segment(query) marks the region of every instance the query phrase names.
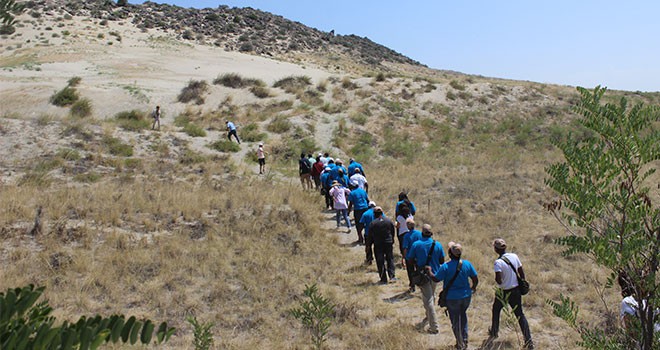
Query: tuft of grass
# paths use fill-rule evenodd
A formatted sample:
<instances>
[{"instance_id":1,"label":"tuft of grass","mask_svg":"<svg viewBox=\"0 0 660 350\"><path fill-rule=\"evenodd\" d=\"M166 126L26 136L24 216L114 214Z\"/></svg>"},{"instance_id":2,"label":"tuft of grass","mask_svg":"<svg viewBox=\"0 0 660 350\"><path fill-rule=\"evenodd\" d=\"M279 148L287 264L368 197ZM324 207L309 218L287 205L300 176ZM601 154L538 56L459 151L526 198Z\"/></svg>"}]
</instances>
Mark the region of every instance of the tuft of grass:
<instances>
[{"instance_id":1,"label":"tuft of grass","mask_svg":"<svg viewBox=\"0 0 660 350\"><path fill-rule=\"evenodd\" d=\"M190 102L194 100L196 104L200 105L205 103L204 96L208 90L208 84L205 80L200 81L190 80L187 86L182 89L180 93L177 97L178 102L186 103Z\"/></svg>"},{"instance_id":2,"label":"tuft of grass","mask_svg":"<svg viewBox=\"0 0 660 350\"><path fill-rule=\"evenodd\" d=\"M368 117L364 114L358 112L354 112L349 115L349 119L354 123L360 125L365 125L368 119Z\"/></svg>"},{"instance_id":3,"label":"tuft of grass","mask_svg":"<svg viewBox=\"0 0 660 350\"><path fill-rule=\"evenodd\" d=\"M213 80L213 85L221 85L226 87L238 89L238 88L251 87L264 87L266 84L262 80L258 79L244 78L240 75L236 73L226 73L220 76L219 76Z\"/></svg>"},{"instance_id":4,"label":"tuft of grass","mask_svg":"<svg viewBox=\"0 0 660 350\"><path fill-rule=\"evenodd\" d=\"M259 126L255 123L250 123L242 128L240 136L242 140L249 142L253 142L264 141L267 139L267 134L259 132Z\"/></svg>"},{"instance_id":5,"label":"tuft of grass","mask_svg":"<svg viewBox=\"0 0 660 350\"><path fill-rule=\"evenodd\" d=\"M295 93L300 90L304 89L311 84L311 78L307 76L289 76L291 77L286 77L275 82L273 85L274 88L279 88L283 89L286 93Z\"/></svg>"},{"instance_id":6,"label":"tuft of grass","mask_svg":"<svg viewBox=\"0 0 660 350\"><path fill-rule=\"evenodd\" d=\"M344 110L345 106L341 104L334 104L326 103L319 109L322 111L329 114L334 114L342 112Z\"/></svg>"},{"instance_id":7,"label":"tuft of grass","mask_svg":"<svg viewBox=\"0 0 660 350\"><path fill-rule=\"evenodd\" d=\"M122 142L120 139L108 136L104 136L102 140L103 145L104 145L110 154L117 156L129 157L133 156L133 147L130 145Z\"/></svg>"},{"instance_id":8,"label":"tuft of grass","mask_svg":"<svg viewBox=\"0 0 660 350\"><path fill-rule=\"evenodd\" d=\"M228 140L219 140L210 144L209 143L209 148L221 152L236 152L240 151L240 146L236 143L232 142Z\"/></svg>"},{"instance_id":9,"label":"tuft of grass","mask_svg":"<svg viewBox=\"0 0 660 350\"><path fill-rule=\"evenodd\" d=\"M123 111L116 114L114 118L120 127L125 130L130 131L139 131L144 130L150 128L151 125L146 113L142 111L136 110L129 111Z\"/></svg>"},{"instance_id":10,"label":"tuft of grass","mask_svg":"<svg viewBox=\"0 0 660 350\"><path fill-rule=\"evenodd\" d=\"M267 130L271 132L280 134L288 132L292 127L292 125L287 116L281 115L280 115L276 117L267 125Z\"/></svg>"},{"instance_id":11,"label":"tuft of grass","mask_svg":"<svg viewBox=\"0 0 660 350\"><path fill-rule=\"evenodd\" d=\"M88 172L84 173L76 174L73 178L74 181L85 183L94 183L99 181L102 177L99 173L93 172Z\"/></svg>"},{"instance_id":12,"label":"tuft of grass","mask_svg":"<svg viewBox=\"0 0 660 350\"><path fill-rule=\"evenodd\" d=\"M68 86L71 87L75 87L79 85L82 80L82 78L77 76L74 76L68 80Z\"/></svg>"},{"instance_id":13,"label":"tuft of grass","mask_svg":"<svg viewBox=\"0 0 660 350\"><path fill-rule=\"evenodd\" d=\"M71 105L79 99L79 96L77 92L74 88L68 86L52 95L50 99L50 103L56 106L63 107Z\"/></svg>"},{"instance_id":14,"label":"tuft of grass","mask_svg":"<svg viewBox=\"0 0 660 350\"><path fill-rule=\"evenodd\" d=\"M466 86L460 82L456 80L451 80L449 84L450 86L456 90L460 91L464 91L466 88Z\"/></svg>"},{"instance_id":15,"label":"tuft of grass","mask_svg":"<svg viewBox=\"0 0 660 350\"><path fill-rule=\"evenodd\" d=\"M92 113L92 107L91 100L87 98L84 98L77 101L71 106L70 111L71 116L81 118L89 117Z\"/></svg>"},{"instance_id":16,"label":"tuft of grass","mask_svg":"<svg viewBox=\"0 0 660 350\"><path fill-rule=\"evenodd\" d=\"M69 161L77 161L81 159L81 156L78 150L67 148L61 148L56 151L56 156L64 160Z\"/></svg>"},{"instance_id":17,"label":"tuft of grass","mask_svg":"<svg viewBox=\"0 0 660 350\"><path fill-rule=\"evenodd\" d=\"M203 155L188 148L185 148L181 154L179 159L179 163L186 165L196 164L205 162L207 159L207 157Z\"/></svg>"},{"instance_id":18,"label":"tuft of grass","mask_svg":"<svg viewBox=\"0 0 660 350\"><path fill-rule=\"evenodd\" d=\"M192 123L188 123L184 126L183 130L186 134L192 137L204 137L207 135L206 131L202 128Z\"/></svg>"},{"instance_id":19,"label":"tuft of grass","mask_svg":"<svg viewBox=\"0 0 660 350\"><path fill-rule=\"evenodd\" d=\"M263 86L253 86L248 90L254 95L259 98L267 98L272 97L270 90L267 87Z\"/></svg>"}]
</instances>

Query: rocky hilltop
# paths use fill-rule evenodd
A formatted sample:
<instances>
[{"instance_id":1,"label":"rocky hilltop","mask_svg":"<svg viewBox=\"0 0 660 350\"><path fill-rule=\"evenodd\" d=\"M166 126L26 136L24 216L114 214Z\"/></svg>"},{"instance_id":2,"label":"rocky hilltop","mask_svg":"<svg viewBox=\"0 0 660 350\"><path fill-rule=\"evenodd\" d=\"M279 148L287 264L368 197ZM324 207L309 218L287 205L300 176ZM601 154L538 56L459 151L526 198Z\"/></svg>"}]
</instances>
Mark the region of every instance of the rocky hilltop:
<instances>
[{"instance_id":1,"label":"rocky hilltop","mask_svg":"<svg viewBox=\"0 0 660 350\"><path fill-rule=\"evenodd\" d=\"M107 0L36 0L25 3L30 11L47 12L63 12L75 16L81 16L110 21L131 20L134 25L144 30L155 28L175 33L182 39L222 47L228 50L272 56L298 52L309 52L344 54L361 63L371 65L378 65L384 62L420 65L420 63L377 43L367 38L354 35L336 35L332 32L324 32L270 13L250 8L231 8L225 5L214 8L195 9L157 3L148 1L138 5L118 3Z\"/></svg>"}]
</instances>

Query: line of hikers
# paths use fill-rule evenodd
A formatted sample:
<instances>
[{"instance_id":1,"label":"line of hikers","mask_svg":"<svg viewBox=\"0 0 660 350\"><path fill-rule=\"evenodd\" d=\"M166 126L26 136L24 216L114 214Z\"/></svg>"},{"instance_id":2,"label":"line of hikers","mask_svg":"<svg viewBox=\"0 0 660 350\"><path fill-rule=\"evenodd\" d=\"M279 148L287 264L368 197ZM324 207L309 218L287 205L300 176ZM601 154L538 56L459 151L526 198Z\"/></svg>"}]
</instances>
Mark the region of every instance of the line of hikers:
<instances>
[{"instance_id":1,"label":"line of hikers","mask_svg":"<svg viewBox=\"0 0 660 350\"><path fill-rule=\"evenodd\" d=\"M406 270L409 282L408 293L414 293L419 286L426 317L415 327L421 331L428 327L427 332L434 335L439 332L435 308L437 283L443 282L443 289L438 298L439 305L446 308L450 318L457 349L466 349L468 342L468 320L466 312L470 305L472 293L476 292L479 281L476 270L469 261L463 258L463 248L460 243L448 242L446 255L441 243L433 239L433 231L430 225L424 224L421 231L417 230L414 218L417 209L405 192L400 192L395 207L394 222L385 215L382 208L368 197L368 184L362 165L351 158L348 167L344 167L342 160L329 157L328 153L318 154L316 158L302 152L299 161L299 174L303 190L312 190L312 182L325 198L325 209L335 210L337 227L340 228L343 219L349 234L352 230L349 215L352 209L358 238L357 243L365 246L365 265L371 265L375 257L380 284L386 284L390 281L396 281L393 246L396 237L402 259L402 267ZM492 306L492 320L486 343L490 343L498 337L501 310L508 304L512 308L524 337L524 349L533 349L534 345L527 320L523 312L522 297L529 290L522 264L517 254L506 252L507 243L499 237L493 243L494 253L498 256L493 263L494 279L498 286ZM445 263L445 256L449 258Z\"/></svg>"}]
</instances>

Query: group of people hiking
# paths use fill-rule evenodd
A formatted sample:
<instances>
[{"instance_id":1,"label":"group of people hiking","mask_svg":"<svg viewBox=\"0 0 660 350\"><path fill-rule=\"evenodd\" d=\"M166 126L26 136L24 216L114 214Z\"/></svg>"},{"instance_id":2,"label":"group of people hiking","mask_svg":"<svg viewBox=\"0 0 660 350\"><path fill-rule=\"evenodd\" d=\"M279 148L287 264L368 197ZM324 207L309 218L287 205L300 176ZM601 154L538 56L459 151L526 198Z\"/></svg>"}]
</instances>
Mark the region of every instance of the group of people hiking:
<instances>
[{"instance_id":1,"label":"group of people hiking","mask_svg":"<svg viewBox=\"0 0 660 350\"><path fill-rule=\"evenodd\" d=\"M335 211L337 228L341 228L342 220L349 234L352 228L349 214L352 210L357 233L357 244L365 246L365 265L371 265L375 258L379 277L379 285L397 280L394 259L394 243L396 238L402 259L402 265L408 276L408 293L415 293L418 287L421 292L425 316L415 327L419 330L434 334L439 332L435 308L437 283L443 282L443 290L438 297L438 302L449 314L457 349L466 349L468 342L468 325L467 310L470 305L472 294L476 292L479 281L476 270L468 260L463 258L464 247L459 243L448 242L446 256L442 244L434 238L434 231L430 225L423 224L421 231L416 229L415 217L417 209L405 192L400 192L395 207L394 220L390 220L383 211L368 195L368 182L362 165L351 158L346 168L341 159L334 159L326 153L313 157L311 153L301 153L298 166L302 190L317 190L324 196L326 209ZM527 293L528 287L521 261L516 254L507 252L507 243L499 237L493 243L494 254L498 255L493 264L494 279L498 286L492 306L492 321L489 330L487 342L491 342L498 337L501 310L508 304L515 314L524 338L524 349L533 349L534 345L522 305L522 295Z\"/></svg>"}]
</instances>

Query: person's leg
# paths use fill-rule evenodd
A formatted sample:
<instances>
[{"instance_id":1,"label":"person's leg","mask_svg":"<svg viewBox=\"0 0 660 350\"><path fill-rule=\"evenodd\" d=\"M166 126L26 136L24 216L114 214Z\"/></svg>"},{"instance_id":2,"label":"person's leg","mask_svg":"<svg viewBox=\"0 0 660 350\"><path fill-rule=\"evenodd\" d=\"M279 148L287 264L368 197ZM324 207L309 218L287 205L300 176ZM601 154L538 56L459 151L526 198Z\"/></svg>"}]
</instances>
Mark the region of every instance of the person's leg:
<instances>
[{"instance_id":1,"label":"person's leg","mask_svg":"<svg viewBox=\"0 0 660 350\"><path fill-rule=\"evenodd\" d=\"M464 347L467 347L468 341L468 324L467 309L469 308L471 301L471 297L461 299L461 304L460 323L462 338Z\"/></svg>"},{"instance_id":2,"label":"person's leg","mask_svg":"<svg viewBox=\"0 0 660 350\"><path fill-rule=\"evenodd\" d=\"M345 222L346 220L346 225L349 230L351 229L351 223L350 218L348 214L348 210L346 209L342 209L342 214L344 218Z\"/></svg>"},{"instance_id":3,"label":"person's leg","mask_svg":"<svg viewBox=\"0 0 660 350\"><path fill-rule=\"evenodd\" d=\"M387 272L390 278L390 279L395 278L395 269L393 251L393 244L386 244L385 247L385 257L387 265Z\"/></svg>"},{"instance_id":4,"label":"person's leg","mask_svg":"<svg viewBox=\"0 0 660 350\"><path fill-rule=\"evenodd\" d=\"M462 349L463 344L463 340L461 324L461 300L455 300L447 299L447 308L449 315L451 323L452 329L458 348Z\"/></svg>"},{"instance_id":5,"label":"person's leg","mask_svg":"<svg viewBox=\"0 0 660 350\"><path fill-rule=\"evenodd\" d=\"M365 210L363 209L358 210L354 209L354 219L358 237L358 242L360 243L364 243L364 239L362 233L362 232L364 225L360 223L360 220Z\"/></svg>"},{"instance_id":6,"label":"person's leg","mask_svg":"<svg viewBox=\"0 0 660 350\"><path fill-rule=\"evenodd\" d=\"M373 240L371 235L365 235L365 262L369 264L373 261L373 250L372 245L373 247Z\"/></svg>"},{"instance_id":7,"label":"person's leg","mask_svg":"<svg viewBox=\"0 0 660 350\"><path fill-rule=\"evenodd\" d=\"M231 132L230 130L227 134L227 137L230 142L231 142Z\"/></svg>"},{"instance_id":8,"label":"person's leg","mask_svg":"<svg viewBox=\"0 0 660 350\"><path fill-rule=\"evenodd\" d=\"M525 340L525 345L527 346L532 344L531 334L528 323L525 316L523 312L522 301L522 297L518 288L515 288L510 291L509 296L508 302L512 309L518 321L520 328Z\"/></svg>"},{"instance_id":9,"label":"person's leg","mask_svg":"<svg viewBox=\"0 0 660 350\"><path fill-rule=\"evenodd\" d=\"M496 290L494 301L492 308L492 319L491 326L489 332L489 336L492 338L497 338L499 330L500 316L501 311L504 306L501 299L506 299L508 293L506 293L500 289Z\"/></svg>"},{"instance_id":10,"label":"person's leg","mask_svg":"<svg viewBox=\"0 0 660 350\"><path fill-rule=\"evenodd\" d=\"M375 261L376 259L377 268L380 280L380 282L385 283L387 283L388 279L387 278L387 274L385 270L385 256L384 251L385 246L381 244L375 244L374 247Z\"/></svg>"},{"instance_id":11,"label":"person's leg","mask_svg":"<svg viewBox=\"0 0 660 350\"><path fill-rule=\"evenodd\" d=\"M337 228L341 227L340 226L340 215L341 209L337 209L335 210L336 212L336 220Z\"/></svg>"},{"instance_id":12,"label":"person's leg","mask_svg":"<svg viewBox=\"0 0 660 350\"><path fill-rule=\"evenodd\" d=\"M415 289L415 285L412 281L412 274L415 268L415 264L413 260L407 260L406 263L406 270L409 281L409 285L410 291L414 291Z\"/></svg>"},{"instance_id":13,"label":"person's leg","mask_svg":"<svg viewBox=\"0 0 660 350\"><path fill-rule=\"evenodd\" d=\"M438 326L436 314L434 306L435 306L434 296L435 294L435 288L437 284L435 282L431 282L420 286L422 297L423 304L425 311L425 319L419 324L419 328L423 328L428 321L430 326L429 331L434 333L438 331Z\"/></svg>"}]
</instances>

